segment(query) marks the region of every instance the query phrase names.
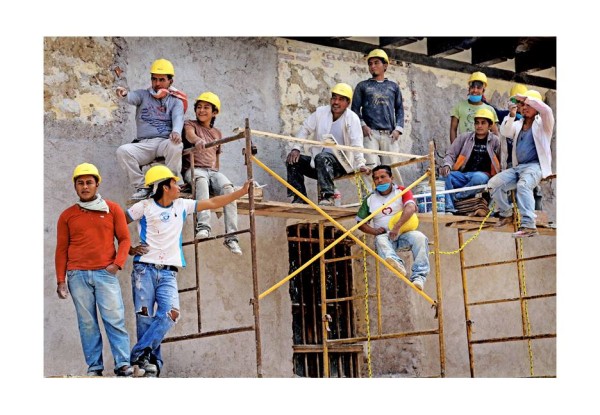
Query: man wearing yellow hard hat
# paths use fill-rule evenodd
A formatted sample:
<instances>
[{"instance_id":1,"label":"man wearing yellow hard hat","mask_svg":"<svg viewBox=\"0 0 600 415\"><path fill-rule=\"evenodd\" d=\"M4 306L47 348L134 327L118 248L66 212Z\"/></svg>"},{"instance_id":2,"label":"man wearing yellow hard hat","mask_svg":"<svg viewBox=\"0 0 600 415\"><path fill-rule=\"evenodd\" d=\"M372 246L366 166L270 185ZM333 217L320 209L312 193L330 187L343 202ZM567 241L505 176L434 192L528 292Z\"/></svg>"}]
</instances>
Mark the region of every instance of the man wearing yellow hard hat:
<instances>
[{"instance_id":1,"label":"man wearing yellow hard hat","mask_svg":"<svg viewBox=\"0 0 600 415\"><path fill-rule=\"evenodd\" d=\"M103 349L98 314L100 314L114 359L114 371L117 376L130 377L133 372L130 363L129 337L125 325L124 306L118 274L125 264L130 246L130 236L124 212L117 203L103 198L98 192L102 179L96 166L89 163L82 163L75 167L72 178L75 190L78 196L76 203L61 213L57 226L57 238L55 261L58 297L65 300L70 292L76 310L79 330L88 376L102 376L105 368L102 355ZM115 239L119 248L115 251Z\"/></svg>"},{"instance_id":2,"label":"man wearing yellow hard hat","mask_svg":"<svg viewBox=\"0 0 600 415\"><path fill-rule=\"evenodd\" d=\"M542 179L552 174L552 164L551 142L554 126L554 117L552 109L543 102L541 94L536 90L529 90L523 93L518 93L511 99L519 106L523 119L516 120L516 109L512 110L506 123L502 125L501 134L513 138L512 158L513 166L501 172L489 181L488 185L495 205L495 210L500 216L500 220L497 224L498 227L512 224L514 206L510 201L507 193L512 190L516 190L516 208L520 211L521 223L517 232L513 233L513 237L518 238L530 237L537 235L536 223L534 189Z\"/></svg>"},{"instance_id":3,"label":"man wearing yellow hard hat","mask_svg":"<svg viewBox=\"0 0 600 415\"><path fill-rule=\"evenodd\" d=\"M386 52L381 49L374 49L366 57L371 78L358 83L354 92L351 109L359 116L363 132L365 148L384 151L395 152L400 152L400 137L403 133L404 125L404 114L402 94L397 82L389 80L385 75L390 61ZM367 160L367 166L372 167L380 163L390 165L400 161L398 157L368 153L365 156ZM393 168L394 181L399 185L403 184L402 178L398 168Z\"/></svg>"},{"instance_id":4,"label":"man wearing yellow hard hat","mask_svg":"<svg viewBox=\"0 0 600 415\"><path fill-rule=\"evenodd\" d=\"M406 248L410 248L413 255L412 273L409 279L417 289L422 290L430 270L428 240L424 234L416 229L418 222L416 218L417 208L411 191L409 190L395 200L387 207L373 217L370 223L364 223L359 228L362 232L375 236L375 245L378 255L396 271L406 277L406 271L403 260L397 255L397 251ZM356 217L358 224L406 189L393 183L391 166L380 165L373 168L372 173L373 182L376 186L375 190L367 195L363 200Z\"/></svg>"},{"instance_id":5,"label":"man wearing yellow hard hat","mask_svg":"<svg viewBox=\"0 0 600 415\"><path fill-rule=\"evenodd\" d=\"M195 101L194 109L196 116L196 120L186 120L184 126L184 147L190 146L194 153L194 166L186 166L185 177L187 182L191 182L193 168L195 187L195 195L197 200L209 199L211 193L218 195L231 193L235 190L232 183L219 169L219 160L222 150L221 145L205 148L205 145L221 139L222 135L221 131L214 127L215 120L221 109L221 100L215 93L206 91L200 94ZM225 230L224 244L233 254L242 255L237 236L230 234L238 231L237 216L237 203L233 201L223 207L223 215ZM205 210L197 214L196 233L194 238L199 239L208 238L211 234L211 211Z\"/></svg>"},{"instance_id":6,"label":"man wearing yellow hard hat","mask_svg":"<svg viewBox=\"0 0 600 415\"><path fill-rule=\"evenodd\" d=\"M494 134L498 135L498 128L496 124L499 122L497 115L493 107L483 102L483 95L488 83L487 76L481 72L473 72L467 82L468 86L468 95L466 100L460 100L453 108L451 114L450 137L450 143L452 144L458 135L467 132L473 131L474 121L474 114L478 109L485 108L491 111L494 117L494 123L491 130Z\"/></svg>"},{"instance_id":7,"label":"man wearing yellow hard hat","mask_svg":"<svg viewBox=\"0 0 600 415\"><path fill-rule=\"evenodd\" d=\"M138 221L138 228L140 245L132 248L129 253L133 255L132 287L136 324L137 342L131 350L131 361L135 371L134 376L155 377L159 376L163 363L160 345L167 333L176 323L180 315L177 275L180 267L186 267L184 254L181 242L183 226L187 218L197 212L219 208L248 193L250 181L237 191L205 200L180 199L179 178L165 165L157 165L150 168L145 175L145 185L152 190L152 198L137 202L126 211L127 223Z\"/></svg>"},{"instance_id":8,"label":"man wearing yellow hard hat","mask_svg":"<svg viewBox=\"0 0 600 415\"><path fill-rule=\"evenodd\" d=\"M151 64L150 73L151 87L130 91L123 87L116 87L117 96L124 99L130 104L136 106L136 138L130 143L122 145L118 148L116 153L119 164L128 177L129 182L134 191L130 199L139 200L147 198L150 194L150 190L144 184L144 176L142 170L142 166L150 164L158 157L165 157L165 163L172 171L181 172L182 164L182 152L183 146L181 137L184 121L184 115L187 108L187 95L172 86L175 72L172 63L165 59L158 59ZM182 185L183 181L177 183Z\"/></svg>"},{"instance_id":9,"label":"man wearing yellow hard hat","mask_svg":"<svg viewBox=\"0 0 600 415\"><path fill-rule=\"evenodd\" d=\"M307 196L306 188L304 182L304 176L317 180L320 188L319 204L325 206L333 206L335 188L334 179L355 171L360 171L368 174L369 170L365 165L366 161L361 151L354 151L349 158L343 150L338 150L327 147L312 146L310 150L313 156L301 155L301 144L294 144L286 159L287 181L303 195ZM352 97L352 89L348 84L338 83L331 90L330 105L320 106L304 122L296 137L304 139L311 138L316 141L335 143L359 148L363 148L363 140L359 117L349 108ZM288 188L288 196L293 198L292 203L306 203Z\"/></svg>"},{"instance_id":10,"label":"man wearing yellow hard hat","mask_svg":"<svg viewBox=\"0 0 600 415\"><path fill-rule=\"evenodd\" d=\"M490 131L491 127L494 123L494 117L490 110L483 108L477 111L474 116L474 131L460 134L447 150L440 171L440 176L445 177L445 189L450 190L482 185L488 183L489 179L500 171L500 144L499 137ZM445 210L449 213L456 213L454 205L455 200L460 200L472 197L482 190L465 190L458 193L445 193Z\"/></svg>"}]
</instances>

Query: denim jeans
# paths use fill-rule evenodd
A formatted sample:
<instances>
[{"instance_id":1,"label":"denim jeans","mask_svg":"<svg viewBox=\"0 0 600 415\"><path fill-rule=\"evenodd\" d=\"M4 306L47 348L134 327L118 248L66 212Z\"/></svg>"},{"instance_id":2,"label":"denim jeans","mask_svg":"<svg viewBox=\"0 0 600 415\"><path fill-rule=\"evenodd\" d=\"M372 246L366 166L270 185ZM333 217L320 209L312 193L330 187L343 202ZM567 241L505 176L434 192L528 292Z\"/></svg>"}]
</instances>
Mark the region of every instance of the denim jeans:
<instances>
[{"instance_id":1,"label":"denim jeans","mask_svg":"<svg viewBox=\"0 0 600 415\"><path fill-rule=\"evenodd\" d=\"M480 185L488 183L489 177L486 173L477 171L478 172L471 172L451 171L445 178L445 189L450 190L460 188ZM480 190L469 190L467 191L445 194L445 202L446 210L454 210L454 201L457 199L464 199L475 196Z\"/></svg>"},{"instance_id":2,"label":"denim jeans","mask_svg":"<svg viewBox=\"0 0 600 415\"><path fill-rule=\"evenodd\" d=\"M333 197L335 189L334 179L342 176L347 173L335 156L331 153L323 151L315 156L314 160L315 168L310 166L311 156L300 155L298 162L291 164L286 163L287 169L287 182L305 196L307 196L304 180L304 176L317 180L320 188L320 193L319 198L322 199ZM295 196L288 188L288 196Z\"/></svg>"},{"instance_id":3,"label":"denim jeans","mask_svg":"<svg viewBox=\"0 0 600 415\"><path fill-rule=\"evenodd\" d=\"M392 258L401 263L403 262L395 251L405 248L410 248L412 252L413 256L412 274L410 280L412 281L419 276L424 283L430 270L428 243L428 239L424 234L419 231L410 231L399 235L396 241L391 241L388 233L377 235L375 238L375 245L378 255L383 259Z\"/></svg>"},{"instance_id":4,"label":"denim jeans","mask_svg":"<svg viewBox=\"0 0 600 415\"><path fill-rule=\"evenodd\" d=\"M495 211L500 213L500 216L507 217L512 215L512 204L509 200L508 192L516 189L516 201L521 217L521 227L532 228L536 228L535 221L535 206L534 189L540 182L542 178L541 168L538 163L530 163L526 164L521 164L501 172L494 176L489 182L488 186L495 205Z\"/></svg>"},{"instance_id":5,"label":"denim jeans","mask_svg":"<svg viewBox=\"0 0 600 415\"><path fill-rule=\"evenodd\" d=\"M104 369L102 353L103 346L97 311L102 319L114 359L114 369L130 364L129 355L130 339L125 327L124 307L119 280L116 276L103 269L99 270L72 270L67 272L67 283L76 310L80 336L85 360L88 366L88 371Z\"/></svg>"},{"instance_id":6,"label":"denim jeans","mask_svg":"<svg viewBox=\"0 0 600 415\"><path fill-rule=\"evenodd\" d=\"M170 314L172 310L176 311L178 316L180 312L177 279L177 272L165 269L158 270L153 265L135 262L133 266L132 277L132 287L134 307L136 316L137 342L131 351L131 362L136 362L146 349L151 349L151 362L155 362L160 369L163 363L160 350L160 345L167 333L176 323L177 318L173 319Z\"/></svg>"},{"instance_id":7,"label":"denim jeans","mask_svg":"<svg viewBox=\"0 0 600 415\"><path fill-rule=\"evenodd\" d=\"M215 195L231 194L234 190L233 185L229 179L223 174L219 172L204 168L196 168L194 170L194 177L196 184L196 200L204 200L209 199L211 191ZM225 233L237 232L238 228L237 219L237 203L234 201L223 207L223 212L225 228ZM211 215L211 210L201 210L197 215L196 231L203 229L211 231L210 221ZM186 171L186 181L191 182L191 169ZM238 238L235 236L226 237L225 241L233 240L237 242Z\"/></svg>"}]
</instances>

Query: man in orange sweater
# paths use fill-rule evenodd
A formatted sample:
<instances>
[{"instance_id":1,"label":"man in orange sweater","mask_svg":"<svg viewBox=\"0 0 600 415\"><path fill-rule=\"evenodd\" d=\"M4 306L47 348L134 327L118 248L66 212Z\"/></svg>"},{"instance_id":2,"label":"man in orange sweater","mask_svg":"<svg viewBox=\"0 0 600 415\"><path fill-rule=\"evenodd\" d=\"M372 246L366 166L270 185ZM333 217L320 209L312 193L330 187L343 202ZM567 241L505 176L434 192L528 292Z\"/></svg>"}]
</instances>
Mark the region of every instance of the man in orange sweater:
<instances>
[{"instance_id":1,"label":"man in orange sweater","mask_svg":"<svg viewBox=\"0 0 600 415\"><path fill-rule=\"evenodd\" d=\"M57 243L55 255L55 264L57 283L57 294L60 299L66 299L70 291L76 311L81 341L85 359L88 366L87 376L101 376L104 369L102 354L102 338L98 321L97 308L103 321L114 359L114 371L117 376L130 376L134 373L130 365L130 340L125 327L124 306L117 272L123 268L131 245L130 237L125 214L118 204L102 198L97 191L102 179L97 169L93 164L83 163L76 167L73 174L74 187L79 199L74 205L63 211L58 220L57 229ZM114 238L118 240L118 252L115 248Z\"/></svg>"}]
</instances>

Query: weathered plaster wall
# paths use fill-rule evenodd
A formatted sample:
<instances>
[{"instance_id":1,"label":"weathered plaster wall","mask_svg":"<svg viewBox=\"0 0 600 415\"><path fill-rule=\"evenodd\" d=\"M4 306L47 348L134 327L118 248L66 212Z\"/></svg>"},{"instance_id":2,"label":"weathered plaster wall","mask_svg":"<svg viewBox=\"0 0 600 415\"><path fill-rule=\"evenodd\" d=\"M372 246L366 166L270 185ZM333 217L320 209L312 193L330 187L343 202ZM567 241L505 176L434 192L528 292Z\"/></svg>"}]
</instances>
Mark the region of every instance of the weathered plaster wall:
<instances>
[{"instance_id":1,"label":"weathered plaster wall","mask_svg":"<svg viewBox=\"0 0 600 415\"><path fill-rule=\"evenodd\" d=\"M60 212L76 200L70 179L73 167L84 160L97 164L103 176L101 195L123 204L131 192L114 156L117 147L135 137L134 108L116 99L113 88L120 85L135 89L149 86L149 67L154 58L165 57L174 63L176 73L174 86L186 92L192 102L202 91L211 90L220 96L223 107L216 124L227 137L249 117L251 129L287 135L295 135L304 119L318 106L329 104L330 88L339 81L353 85L368 77L367 65L362 54L276 38L46 38L45 43L44 80L45 142L44 267L45 271L44 370L46 377L85 373L72 302L56 299L53 257L56 237L55 225ZM406 115L402 152L425 155L430 140L436 142L437 154L441 159L449 142L450 110L456 101L465 97L468 75L394 61L388 70L388 78L398 81L403 94ZM209 331L251 325L253 320L249 299L252 295L249 236L240 236L244 257L234 257L217 241L201 244L202 330ZM252 377L256 375L253 332L246 332L163 345L165 377ZM292 377L291 301L285 285L261 301L263 373L268 377ZM438 342L435 336L372 343L374 376L435 376L439 371ZM457 255L441 257L443 283L447 377L469 376L460 269ZM437 322L429 305L416 297L407 286L383 270L385 328L393 331L436 328ZM268 288L288 274L285 220L259 217L257 221L257 249L260 292ZM491 261L491 253L511 258L515 249L509 234L484 233L469 248L468 255L475 263ZM285 177L284 159L290 147L279 140L255 137L259 159L281 176ZM515 367L493 360L508 355L503 351L495 353L494 347L507 348L506 344L478 348L477 361L491 360L490 372L477 373L482 376L526 376L522 366ZM246 178L241 151L243 142L227 143L221 162L223 172L237 185ZM487 294L502 292L510 285L499 277L516 277L514 269L510 273L497 270L474 276L473 285ZM182 294L182 315L171 335L184 335L194 331L197 324L193 294ZM555 261L527 262L527 273L537 285L555 287ZM255 179L269 185L263 189L266 200L288 201L284 187L254 165ZM535 355L547 373L555 372L555 340L537 342ZM132 343L135 331L128 264L120 274ZM497 106L504 107L512 84L491 79L486 95ZM555 322L555 302L546 300L539 308L547 317L535 320L534 330L552 330L542 325ZM440 246L445 252L457 249L456 230L441 229ZM483 315L477 317L477 330L511 331L515 327L490 321ZM186 250L189 266L180 276L180 288L193 286L193 247ZM544 207L551 219L555 218L554 184L544 187ZM402 169L406 184L421 176L427 166L411 165ZM555 238L542 237L524 242L527 248L555 248ZM357 201L356 190L350 180L341 184L344 204ZM354 264L356 287L361 288L362 263ZM427 279L426 293L435 296L434 278ZM543 91L551 106L555 107L555 91ZM222 220L213 217L215 232L222 232ZM433 234L430 224L422 224L421 228L432 240ZM110 350L105 346L107 369L112 369ZM240 228L248 227L248 218L240 215ZM185 240L192 238L191 225L184 232ZM508 354L510 360L523 353L523 349ZM314 197L314 187L308 180L309 196ZM123 70L121 77L114 76L116 66ZM357 309L357 321L362 321L364 312ZM193 117L192 104L185 117ZM514 295L514 282L508 294ZM63 350L73 351L66 358Z\"/></svg>"}]
</instances>

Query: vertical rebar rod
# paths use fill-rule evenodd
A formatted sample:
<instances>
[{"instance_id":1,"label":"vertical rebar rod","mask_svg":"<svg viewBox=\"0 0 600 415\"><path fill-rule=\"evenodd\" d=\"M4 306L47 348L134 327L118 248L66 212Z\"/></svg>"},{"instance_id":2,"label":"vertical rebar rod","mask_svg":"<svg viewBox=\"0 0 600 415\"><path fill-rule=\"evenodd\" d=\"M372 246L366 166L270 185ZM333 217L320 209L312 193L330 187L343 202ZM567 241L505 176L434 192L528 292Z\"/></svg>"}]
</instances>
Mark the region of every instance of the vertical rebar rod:
<instances>
[{"instance_id":1,"label":"vertical rebar rod","mask_svg":"<svg viewBox=\"0 0 600 415\"><path fill-rule=\"evenodd\" d=\"M474 357L472 341L472 323L470 315L468 292L468 286L467 275L465 267L465 262L464 251L461 249L459 253L463 290L464 308L465 315L466 329L468 352L469 356L470 374L473 379L475 377L474 370ZM458 247L463 247L463 231L457 229L458 239Z\"/></svg>"},{"instance_id":2,"label":"vertical rebar rod","mask_svg":"<svg viewBox=\"0 0 600 415\"><path fill-rule=\"evenodd\" d=\"M324 260L324 256L320 256L320 261L321 305L322 336L323 352L323 366L324 370L323 377L330 377L329 362L329 356L327 342L328 338L327 325L328 327L327 314L326 282L326 265ZM319 239L319 248L321 252L325 249L324 220L320 220L318 225Z\"/></svg>"}]
</instances>

